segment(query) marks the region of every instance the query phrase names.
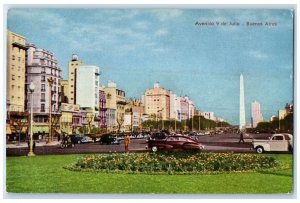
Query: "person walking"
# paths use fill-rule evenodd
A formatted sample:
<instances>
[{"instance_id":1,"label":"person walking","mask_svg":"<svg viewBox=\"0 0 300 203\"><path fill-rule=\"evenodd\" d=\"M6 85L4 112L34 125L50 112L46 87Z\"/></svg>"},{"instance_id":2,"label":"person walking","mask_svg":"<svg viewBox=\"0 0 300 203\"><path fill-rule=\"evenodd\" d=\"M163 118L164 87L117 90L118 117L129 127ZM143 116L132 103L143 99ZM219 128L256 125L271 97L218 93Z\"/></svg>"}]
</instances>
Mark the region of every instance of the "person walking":
<instances>
[{"instance_id":1,"label":"person walking","mask_svg":"<svg viewBox=\"0 0 300 203\"><path fill-rule=\"evenodd\" d=\"M125 150L127 153L129 150L129 148L130 138L127 134L124 138Z\"/></svg>"},{"instance_id":2,"label":"person walking","mask_svg":"<svg viewBox=\"0 0 300 203\"><path fill-rule=\"evenodd\" d=\"M240 139L238 143L242 143L241 142L245 143L243 136L244 138L244 134L241 130L240 135Z\"/></svg>"}]
</instances>

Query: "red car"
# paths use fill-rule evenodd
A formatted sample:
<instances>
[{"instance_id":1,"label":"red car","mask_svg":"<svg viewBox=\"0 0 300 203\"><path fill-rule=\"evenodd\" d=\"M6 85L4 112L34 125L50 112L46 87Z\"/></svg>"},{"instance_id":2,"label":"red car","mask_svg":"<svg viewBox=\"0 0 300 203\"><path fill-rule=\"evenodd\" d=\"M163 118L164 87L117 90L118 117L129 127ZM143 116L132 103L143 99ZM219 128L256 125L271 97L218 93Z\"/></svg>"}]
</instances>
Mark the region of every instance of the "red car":
<instances>
[{"instance_id":1,"label":"red car","mask_svg":"<svg viewBox=\"0 0 300 203\"><path fill-rule=\"evenodd\" d=\"M148 148L152 150L154 152L161 149L168 150L174 150L179 149L183 150L196 151L201 150L205 147L202 145L197 141L188 137L184 136L169 136L164 139L152 139L148 141Z\"/></svg>"}]
</instances>

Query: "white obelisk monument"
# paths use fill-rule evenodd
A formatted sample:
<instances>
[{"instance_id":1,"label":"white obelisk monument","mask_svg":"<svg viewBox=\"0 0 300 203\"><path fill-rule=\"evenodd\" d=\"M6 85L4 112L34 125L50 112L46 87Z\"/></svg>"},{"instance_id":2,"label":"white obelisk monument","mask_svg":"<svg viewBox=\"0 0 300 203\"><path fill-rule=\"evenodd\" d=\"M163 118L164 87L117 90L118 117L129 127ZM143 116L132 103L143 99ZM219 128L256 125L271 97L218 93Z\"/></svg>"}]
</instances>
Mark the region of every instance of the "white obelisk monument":
<instances>
[{"instance_id":1,"label":"white obelisk monument","mask_svg":"<svg viewBox=\"0 0 300 203\"><path fill-rule=\"evenodd\" d=\"M245 128L246 123L245 120L245 105L244 88L244 81L242 73L240 76L240 119L239 128L240 130L244 130Z\"/></svg>"}]
</instances>

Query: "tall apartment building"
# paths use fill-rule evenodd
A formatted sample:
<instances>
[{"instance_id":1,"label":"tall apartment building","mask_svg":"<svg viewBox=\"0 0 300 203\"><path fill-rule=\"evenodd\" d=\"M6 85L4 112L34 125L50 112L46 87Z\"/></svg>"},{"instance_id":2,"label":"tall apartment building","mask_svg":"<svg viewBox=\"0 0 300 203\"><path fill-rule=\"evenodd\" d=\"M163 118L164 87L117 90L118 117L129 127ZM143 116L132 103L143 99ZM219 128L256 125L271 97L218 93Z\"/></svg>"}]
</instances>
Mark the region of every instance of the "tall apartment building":
<instances>
[{"instance_id":1,"label":"tall apartment building","mask_svg":"<svg viewBox=\"0 0 300 203\"><path fill-rule=\"evenodd\" d=\"M76 72L77 67L83 64L81 60L79 60L77 55L73 54L72 57L72 58L68 63L68 95L67 93L68 100L69 102L67 103L75 104L77 103L76 99L77 97L76 92L77 86L76 88L77 81L76 83L76 78L77 70Z\"/></svg>"},{"instance_id":2,"label":"tall apartment building","mask_svg":"<svg viewBox=\"0 0 300 203\"><path fill-rule=\"evenodd\" d=\"M25 57L27 48L25 42L25 38L22 36L12 32L7 31L7 69L6 67L7 72L6 87L7 111L12 112L10 111L24 112L25 96Z\"/></svg>"},{"instance_id":3,"label":"tall apartment building","mask_svg":"<svg viewBox=\"0 0 300 203\"><path fill-rule=\"evenodd\" d=\"M170 91L163 88L157 83L154 83L154 88L146 90L144 98L145 112L146 114L151 115L155 115L156 117L157 118L165 120L169 120L170 118Z\"/></svg>"},{"instance_id":4,"label":"tall apartment building","mask_svg":"<svg viewBox=\"0 0 300 203\"><path fill-rule=\"evenodd\" d=\"M28 90L29 85L31 81L34 83L35 87L33 95L33 106L34 120L36 123L40 123L40 125L37 124L34 129L37 131L44 132L48 131L47 123L49 118L50 105L51 103L51 111L53 116L61 114L59 113L61 103L60 92L61 69L57 66L57 61L54 57L53 53L47 50L40 48L36 47L35 45L30 43L31 44L26 44L27 48L26 69L25 89ZM31 93L27 90L25 107L28 111L31 106ZM52 90L50 87L48 80L52 80ZM51 92L51 98L49 97Z\"/></svg>"},{"instance_id":5,"label":"tall apartment building","mask_svg":"<svg viewBox=\"0 0 300 203\"><path fill-rule=\"evenodd\" d=\"M100 68L96 66L90 66L80 65L82 66L77 66L76 71L76 104L80 105L81 108L90 108L94 111L93 112L96 117L98 116L99 92L99 85L100 81L99 77L100 73Z\"/></svg>"},{"instance_id":6,"label":"tall apartment building","mask_svg":"<svg viewBox=\"0 0 300 203\"><path fill-rule=\"evenodd\" d=\"M252 128L255 128L259 122L263 121L263 119L260 109L260 103L259 103L256 101L255 101L251 103L251 120Z\"/></svg>"}]
</instances>

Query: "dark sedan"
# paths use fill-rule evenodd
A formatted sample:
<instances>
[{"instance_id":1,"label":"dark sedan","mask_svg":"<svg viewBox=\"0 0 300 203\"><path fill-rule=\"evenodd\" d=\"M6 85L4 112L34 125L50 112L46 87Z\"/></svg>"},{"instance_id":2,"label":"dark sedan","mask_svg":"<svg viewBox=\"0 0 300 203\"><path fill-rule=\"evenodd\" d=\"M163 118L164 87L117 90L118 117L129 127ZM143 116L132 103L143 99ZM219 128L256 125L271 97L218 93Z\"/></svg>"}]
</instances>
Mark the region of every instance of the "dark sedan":
<instances>
[{"instance_id":1,"label":"dark sedan","mask_svg":"<svg viewBox=\"0 0 300 203\"><path fill-rule=\"evenodd\" d=\"M111 134L105 134L101 136L100 141L99 139L100 144L107 144L107 145L111 144L115 144L119 145L120 144L120 140L115 136Z\"/></svg>"},{"instance_id":2,"label":"dark sedan","mask_svg":"<svg viewBox=\"0 0 300 203\"><path fill-rule=\"evenodd\" d=\"M201 150L205 147L202 145L197 141L188 137L184 136L169 136L164 139L152 139L148 141L148 148L155 152L162 149L165 150L178 150L197 151Z\"/></svg>"}]
</instances>

